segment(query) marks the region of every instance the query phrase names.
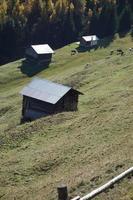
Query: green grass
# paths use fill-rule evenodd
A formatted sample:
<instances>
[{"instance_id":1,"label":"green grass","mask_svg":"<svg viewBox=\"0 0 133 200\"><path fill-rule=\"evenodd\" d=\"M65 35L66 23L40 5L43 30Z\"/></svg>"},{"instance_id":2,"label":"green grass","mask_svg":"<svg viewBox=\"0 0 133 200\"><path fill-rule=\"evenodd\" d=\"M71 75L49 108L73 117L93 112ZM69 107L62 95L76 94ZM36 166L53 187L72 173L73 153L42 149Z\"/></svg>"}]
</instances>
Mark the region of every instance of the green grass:
<instances>
[{"instance_id":1,"label":"green grass","mask_svg":"<svg viewBox=\"0 0 133 200\"><path fill-rule=\"evenodd\" d=\"M79 195L83 196L90 191L96 188L133 165L133 158L132 154L133 146L133 68L133 53L128 52L128 48L132 46L132 41L129 35L124 38L116 38L107 48L100 48L95 51L81 53L71 56L71 50L78 46L74 43L58 50L54 56L54 61L48 68L37 74L37 76L70 85L84 93L79 99L78 112L67 112L43 118L30 123L20 125L22 98L18 92L33 78L27 76L21 72L20 67L23 60L16 61L0 67L0 199L4 200L13 199L35 199L40 200L45 199L52 200L57 199L56 188L60 183L66 183L69 187L69 192L72 197ZM116 185L114 189L100 195L95 199L102 200L129 200L133 199L132 179L126 179L120 184ZM127 55L122 56L114 54L110 57L110 51L121 47Z\"/></svg>"}]
</instances>

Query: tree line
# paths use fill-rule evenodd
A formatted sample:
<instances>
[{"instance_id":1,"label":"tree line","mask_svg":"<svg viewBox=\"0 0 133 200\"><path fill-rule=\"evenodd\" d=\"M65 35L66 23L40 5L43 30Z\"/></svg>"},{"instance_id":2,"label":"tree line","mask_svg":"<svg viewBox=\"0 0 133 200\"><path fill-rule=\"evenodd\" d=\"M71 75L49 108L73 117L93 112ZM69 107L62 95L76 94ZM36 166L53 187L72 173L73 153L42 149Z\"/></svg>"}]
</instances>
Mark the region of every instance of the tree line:
<instances>
[{"instance_id":1,"label":"tree line","mask_svg":"<svg viewBox=\"0 0 133 200\"><path fill-rule=\"evenodd\" d=\"M133 19L133 0L1 0L0 3L0 61L16 57L23 52L25 47L31 44L48 43L55 48L60 47L71 42L78 40L79 37L83 35L96 34L101 38L106 37L112 35L117 32L121 32L128 31L131 27Z\"/></svg>"}]
</instances>

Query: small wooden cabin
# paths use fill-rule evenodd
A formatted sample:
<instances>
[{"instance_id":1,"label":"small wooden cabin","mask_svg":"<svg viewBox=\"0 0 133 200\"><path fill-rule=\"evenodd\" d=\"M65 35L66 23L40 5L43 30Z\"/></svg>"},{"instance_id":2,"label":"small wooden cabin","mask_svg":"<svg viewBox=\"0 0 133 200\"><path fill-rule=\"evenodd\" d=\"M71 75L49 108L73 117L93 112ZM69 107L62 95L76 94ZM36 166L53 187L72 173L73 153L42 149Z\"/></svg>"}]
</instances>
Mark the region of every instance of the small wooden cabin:
<instances>
[{"instance_id":1,"label":"small wooden cabin","mask_svg":"<svg viewBox=\"0 0 133 200\"><path fill-rule=\"evenodd\" d=\"M34 62L40 64L50 63L52 58L52 55L54 52L48 44L42 44L40 45L30 45L32 46L28 48L25 53L26 54L26 58L28 62Z\"/></svg>"},{"instance_id":2,"label":"small wooden cabin","mask_svg":"<svg viewBox=\"0 0 133 200\"><path fill-rule=\"evenodd\" d=\"M80 40L80 45L81 47L90 48L96 46L98 43L99 38L95 35L90 35L92 36L82 36L82 38Z\"/></svg>"},{"instance_id":3,"label":"small wooden cabin","mask_svg":"<svg viewBox=\"0 0 133 200\"><path fill-rule=\"evenodd\" d=\"M59 84L43 79L38 78L34 78L21 92L23 96L22 115L22 121L29 121L46 116L60 112L67 111L75 111L77 110L78 102L78 96L83 93L73 89L70 87Z\"/></svg>"}]
</instances>

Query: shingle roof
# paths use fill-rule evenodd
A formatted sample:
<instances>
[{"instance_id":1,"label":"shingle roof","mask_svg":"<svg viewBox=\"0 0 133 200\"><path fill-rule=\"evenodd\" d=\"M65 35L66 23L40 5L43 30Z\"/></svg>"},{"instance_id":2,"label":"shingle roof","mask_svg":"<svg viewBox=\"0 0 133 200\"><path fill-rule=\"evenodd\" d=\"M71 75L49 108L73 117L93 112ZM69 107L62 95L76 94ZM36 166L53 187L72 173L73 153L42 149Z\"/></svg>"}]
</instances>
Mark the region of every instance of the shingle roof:
<instances>
[{"instance_id":1,"label":"shingle roof","mask_svg":"<svg viewBox=\"0 0 133 200\"><path fill-rule=\"evenodd\" d=\"M91 35L89 36L82 36L83 39L88 42L91 41L95 41L100 39L95 35Z\"/></svg>"},{"instance_id":2,"label":"shingle roof","mask_svg":"<svg viewBox=\"0 0 133 200\"><path fill-rule=\"evenodd\" d=\"M47 44L43 44L39 45L33 45L31 46L37 54L49 54L49 53L53 54L54 52L51 47Z\"/></svg>"},{"instance_id":3,"label":"shingle roof","mask_svg":"<svg viewBox=\"0 0 133 200\"><path fill-rule=\"evenodd\" d=\"M30 97L47 102L53 104L57 103L68 91L72 89L71 87L66 86L56 83L50 81L45 79L38 78L34 78L27 86L23 88L23 89L20 93L23 95ZM75 90L77 92L81 94L83 93L81 93Z\"/></svg>"}]
</instances>

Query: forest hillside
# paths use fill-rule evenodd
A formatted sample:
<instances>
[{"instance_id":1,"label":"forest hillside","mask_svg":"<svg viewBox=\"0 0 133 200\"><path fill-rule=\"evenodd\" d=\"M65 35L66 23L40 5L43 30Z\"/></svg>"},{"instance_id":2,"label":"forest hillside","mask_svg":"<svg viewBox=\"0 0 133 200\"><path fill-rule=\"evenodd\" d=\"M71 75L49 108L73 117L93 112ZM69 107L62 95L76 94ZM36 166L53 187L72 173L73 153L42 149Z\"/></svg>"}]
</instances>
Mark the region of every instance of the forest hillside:
<instances>
[{"instance_id":1,"label":"forest hillside","mask_svg":"<svg viewBox=\"0 0 133 200\"><path fill-rule=\"evenodd\" d=\"M117 32L122 33L128 31L131 27L133 20L133 0L1 0L0 3L0 63L6 63L10 60L18 57L22 57L24 53L26 47L31 44L37 44L46 43L50 44L54 48L58 48L77 40L81 35L85 35L96 34L101 38L110 36Z\"/></svg>"}]
</instances>

